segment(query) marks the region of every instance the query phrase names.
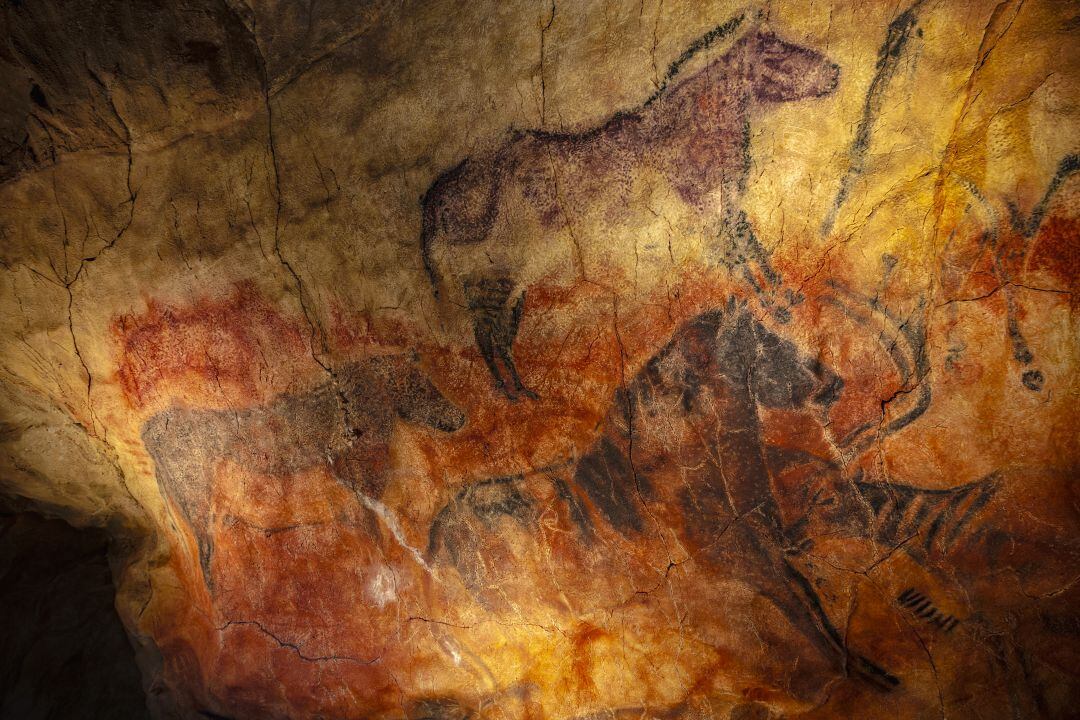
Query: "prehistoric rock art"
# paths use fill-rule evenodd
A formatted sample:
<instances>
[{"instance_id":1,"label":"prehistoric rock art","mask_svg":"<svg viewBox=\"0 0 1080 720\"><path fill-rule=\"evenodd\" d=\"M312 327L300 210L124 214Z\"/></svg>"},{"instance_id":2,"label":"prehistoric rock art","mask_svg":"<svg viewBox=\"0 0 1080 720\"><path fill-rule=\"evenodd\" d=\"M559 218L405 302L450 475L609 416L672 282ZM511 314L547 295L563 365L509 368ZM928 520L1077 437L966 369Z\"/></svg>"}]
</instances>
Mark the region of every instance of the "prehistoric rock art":
<instances>
[{"instance_id":1,"label":"prehistoric rock art","mask_svg":"<svg viewBox=\"0 0 1080 720\"><path fill-rule=\"evenodd\" d=\"M899 68L913 34L921 34L921 30L917 28L918 11L926 0L918 0L889 24L887 36L878 53L874 76L866 95L862 114L857 131L848 152L850 164L842 177L835 198L822 227L822 234L827 235L832 232L837 215L847 200L852 188L852 184L864 170L874 127L882 111L889 85Z\"/></svg>"},{"instance_id":2,"label":"prehistoric rock art","mask_svg":"<svg viewBox=\"0 0 1080 720\"><path fill-rule=\"evenodd\" d=\"M91 528L106 549L115 609L135 656L149 716L171 720L718 720L1074 717L1080 694L1080 545L1076 298L1080 296L1080 24L1070 3L1029 0L734 3L718 0L241 3L194 0L114 3L25 0L0 6L0 505ZM49 683L0 676L0 694L21 718L50 714ZM27 661L43 677L100 677L113 663L83 670L77 652L48 657L41 642ZM6 593L33 610L18 581ZM89 697L79 717L101 715Z\"/></svg>"},{"instance_id":3,"label":"prehistoric rock art","mask_svg":"<svg viewBox=\"0 0 1080 720\"><path fill-rule=\"evenodd\" d=\"M993 272L1000 284L1006 303L1006 329L1013 348L1013 359L1022 366L1029 368L1022 371L1021 382L1028 390L1036 392L1042 390L1045 379L1041 371L1031 367L1034 357L1019 325L1011 269L1023 264L1029 253L1028 243L1041 226L1047 208L1061 187L1080 167L1080 156L1073 154L1062 159L1042 196L1026 218L1013 201L1008 201L1009 222L1007 226L999 212L976 185L965 179L961 179L961 183L975 200L985 219L986 227L982 243L992 257ZM1009 238L1002 238L1002 233L1010 231L1017 237L1015 242L1008 242Z\"/></svg>"},{"instance_id":4,"label":"prehistoric rock art","mask_svg":"<svg viewBox=\"0 0 1080 720\"><path fill-rule=\"evenodd\" d=\"M798 557L814 543L805 535L810 513L819 512L833 525L890 547L901 547L914 538L926 553L938 542L944 553L992 497L996 483L989 479L946 490L922 489L898 484L843 480L839 462L823 461L818 472L832 478L820 488L802 514L786 521L780 507L793 498L777 498L774 478L801 461L764 442L759 416L761 408L800 409L816 406L825 410L838 400L844 383L834 372L755 320L745 307L732 304L697 317L681 329L625 389L617 391L598 441L576 464L569 482L555 469L544 472L579 542L595 548L594 522L604 522L626 537L643 537L654 523L707 560L702 564L719 578L742 575L833 663L836 671L853 674L886 691L898 684L897 678L849 648L815 589L822 582L799 569ZM487 480L467 487L435 517L428 553L453 565L474 595L504 584L482 560L487 554L477 536L498 534L500 516L526 528L535 525L541 504L525 492L522 476ZM923 596L910 589L900 596L900 603L943 627L946 622ZM897 431L918 415L888 430Z\"/></svg>"},{"instance_id":5,"label":"prehistoric rock art","mask_svg":"<svg viewBox=\"0 0 1080 720\"><path fill-rule=\"evenodd\" d=\"M375 357L349 365L334 373L331 381L302 394L282 395L265 405L242 409L214 410L174 407L156 414L146 422L141 435L153 462L161 492L173 502L193 531L198 544L200 562L207 584L211 584L214 514L212 501L216 467L224 461L236 463L261 475L292 475L326 465L336 478L361 497L378 500L383 491L389 464L389 446L396 419L422 424L443 432L454 432L465 423L464 413L444 398L416 366L416 359L407 355Z\"/></svg>"},{"instance_id":6,"label":"prehistoric rock art","mask_svg":"<svg viewBox=\"0 0 1080 720\"><path fill-rule=\"evenodd\" d=\"M422 260L437 298L444 282L461 284L472 316L476 342L498 388L513 400L517 394L534 395L522 383L510 352L525 302L525 284L544 272L527 266L534 238L525 228L538 223L546 244L565 232L574 241L574 216L588 206L600 206L605 217L627 212L633 177L644 168L660 174L680 199L705 218L717 218L734 229L742 196L751 161L749 147L750 122L756 108L827 95L837 87L839 68L817 52L785 41L761 26L747 30L728 52L687 78L679 77L680 69L692 56L748 24L738 15L697 40L669 69L663 85L639 107L614 114L601 125L576 132L511 131L509 140L483 155L469 157L438 177L421 199L423 226L420 241ZM734 232L748 248L764 260L752 234L745 228ZM465 257L489 257L489 264L465 261Z\"/></svg>"}]
</instances>

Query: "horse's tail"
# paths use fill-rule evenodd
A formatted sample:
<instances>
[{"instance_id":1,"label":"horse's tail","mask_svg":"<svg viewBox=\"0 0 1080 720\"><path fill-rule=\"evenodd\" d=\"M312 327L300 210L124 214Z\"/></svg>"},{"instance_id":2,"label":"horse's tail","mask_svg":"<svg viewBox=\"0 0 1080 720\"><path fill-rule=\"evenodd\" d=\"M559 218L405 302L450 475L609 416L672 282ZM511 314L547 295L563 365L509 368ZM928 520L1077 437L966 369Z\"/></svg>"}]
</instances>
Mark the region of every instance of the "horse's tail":
<instances>
[{"instance_id":1,"label":"horse's tail","mask_svg":"<svg viewBox=\"0 0 1080 720\"><path fill-rule=\"evenodd\" d=\"M991 500L1001 485L1001 477L995 472L975 481L959 486L943 489L934 489L911 486L893 482L888 483L856 481L856 488L863 501L869 504L874 516L871 533L874 540L892 548L912 538L919 538L925 552L929 552L935 547L946 553L958 542L972 518Z\"/></svg>"}]
</instances>

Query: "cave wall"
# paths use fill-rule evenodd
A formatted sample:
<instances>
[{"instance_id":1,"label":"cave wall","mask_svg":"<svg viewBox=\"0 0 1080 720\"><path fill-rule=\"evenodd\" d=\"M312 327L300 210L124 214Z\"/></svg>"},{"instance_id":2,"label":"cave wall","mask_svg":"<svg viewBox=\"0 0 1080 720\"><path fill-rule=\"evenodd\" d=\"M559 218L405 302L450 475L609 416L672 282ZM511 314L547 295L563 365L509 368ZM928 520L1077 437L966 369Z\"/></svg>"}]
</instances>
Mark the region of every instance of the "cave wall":
<instances>
[{"instance_id":1,"label":"cave wall","mask_svg":"<svg viewBox=\"0 0 1080 720\"><path fill-rule=\"evenodd\" d=\"M108 534L98 528L77 529L59 520L48 520L37 514L4 507L0 515L0 717L33 720L57 720L76 717L103 720L139 720L150 717L136 657L114 603L115 593L108 558Z\"/></svg>"},{"instance_id":2,"label":"cave wall","mask_svg":"<svg viewBox=\"0 0 1080 720\"><path fill-rule=\"evenodd\" d=\"M163 718L1068 717L1078 697L1076 322L1079 14L1071 2L654 2L105 2L6 2L0 91L0 493L111 536L118 611L135 647L152 713Z\"/></svg>"}]
</instances>

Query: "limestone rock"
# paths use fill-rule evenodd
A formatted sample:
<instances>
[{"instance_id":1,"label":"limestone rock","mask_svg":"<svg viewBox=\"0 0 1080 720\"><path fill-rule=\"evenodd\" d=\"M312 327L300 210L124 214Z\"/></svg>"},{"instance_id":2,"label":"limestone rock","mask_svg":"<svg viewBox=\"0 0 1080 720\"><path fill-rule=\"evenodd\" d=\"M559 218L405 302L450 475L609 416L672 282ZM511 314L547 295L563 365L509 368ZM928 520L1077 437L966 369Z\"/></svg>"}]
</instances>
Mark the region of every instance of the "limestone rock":
<instances>
[{"instance_id":1,"label":"limestone rock","mask_svg":"<svg viewBox=\"0 0 1080 720\"><path fill-rule=\"evenodd\" d=\"M1080 696L1075 302L1080 248L1080 17L1070 3L1028 0L953 3L791 2L758 5L664 0L589 2L90 2L13 0L5 5L0 68L0 493L54 516L110 533L119 614L136 648L152 714L169 718L720 718L1069 717Z\"/></svg>"}]
</instances>

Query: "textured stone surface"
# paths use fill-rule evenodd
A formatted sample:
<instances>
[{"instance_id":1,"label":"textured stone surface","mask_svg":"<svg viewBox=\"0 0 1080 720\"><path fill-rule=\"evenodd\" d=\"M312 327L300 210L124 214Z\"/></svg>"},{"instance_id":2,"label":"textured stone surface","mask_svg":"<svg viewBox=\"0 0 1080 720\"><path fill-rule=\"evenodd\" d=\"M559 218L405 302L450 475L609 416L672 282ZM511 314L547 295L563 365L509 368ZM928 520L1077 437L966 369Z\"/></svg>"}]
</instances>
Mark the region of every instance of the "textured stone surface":
<instances>
[{"instance_id":1,"label":"textured stone surface","mask_svg":"<svg viewBox=\"0 0 1080 720\"><path fill-rule=\"evenodd\" d=\"M748 7L715 2L238 2L46 2L5 3L0 122L0 490L47 512L112 533L118 609L136 647L152 713L162 717L293 718L466 718L1069 717L1080 693L1076 396L1080 14L1066 2L781 3Z\"/></svg>"},{"instance_id":2,"label":"textured stone surface","mask_svg":"<svg viewBox=\"0 0 1080 720\"><path fill-rule=\"evenodd\" d=\"M129 640L114 607L114 591L107 554L108 536L99 529L78 530L58 520L46 520L32 513L16 513L5 507L0 514L0 621L4 627L0 641L0 713L1 717L34 720L81 717L102 720L140 720L149 717L139 671Z\"/></svg>"}]
</instances>

